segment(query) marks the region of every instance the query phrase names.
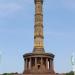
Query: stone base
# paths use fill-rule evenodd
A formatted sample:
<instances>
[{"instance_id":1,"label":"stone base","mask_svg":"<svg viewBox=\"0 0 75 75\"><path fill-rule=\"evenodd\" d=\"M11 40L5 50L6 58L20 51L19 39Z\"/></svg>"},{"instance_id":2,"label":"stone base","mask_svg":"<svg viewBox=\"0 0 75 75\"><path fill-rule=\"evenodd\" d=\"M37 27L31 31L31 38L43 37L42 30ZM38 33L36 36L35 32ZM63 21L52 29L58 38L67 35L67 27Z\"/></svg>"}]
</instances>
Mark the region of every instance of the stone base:
<instances>
[{"instance_id":1,"label":"stone base","mask_svg":"<svg viewBox=\"0 0 75 75\"><path fill-rule=\"evenodd\" d=\"M16 74L19 75L57 75L55 74ZM16 75L15 73L14 75Z\"/></svg>"},{"instance_id":2,"label":"stone base","mask_svg":"<svg viewBox=\"0 0 75 75\"><path fill-rule=\"evenodd\" d=\"M41 66L39 70L35 68L33 70L33 68L30 70L24 70L23 74L55 74L55 71L51 69L47 70L49 69L44 69L46 68L42 66L42 68Z\"/></svg>"},{"instance_id":3,"label":"stone base","mask_svg":"<svg viewBox=\"0 0 75 75\"><path fill-rule=\"evenodd\" d=\"M56 75L54 74L22 74L25 75Z\"/></svg>"},{"instance_id":4,"label":"stone base","mask_svg":"<svg viewBox=\"0 0 75 75\"><path fill-rule=\"evenodd\" d=\"M12 74L15 75L65 75L64 73L60 73L62 74L58 73L53 74L49 73L49 74L44 73L42 74Z\"/></svg>"},{"instance_id":5,"label":"stone base","mask_svg":"<svg viewBox=\"0 0 75 75\"><path fill-rule=\"evenodd\" d=\"M58 73L54 74L13 74L16 75L66 75L63 73L59 74L61 73Z\"/></svg>"}]
</instances>

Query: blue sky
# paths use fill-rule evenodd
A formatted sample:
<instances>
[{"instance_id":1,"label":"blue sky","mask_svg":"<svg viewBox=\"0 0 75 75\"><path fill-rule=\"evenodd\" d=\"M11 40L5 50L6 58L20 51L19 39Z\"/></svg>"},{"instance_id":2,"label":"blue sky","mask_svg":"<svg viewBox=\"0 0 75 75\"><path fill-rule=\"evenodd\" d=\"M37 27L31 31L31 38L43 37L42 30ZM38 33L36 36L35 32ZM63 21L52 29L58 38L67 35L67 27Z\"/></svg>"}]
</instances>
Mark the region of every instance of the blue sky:
<instances>
[{"instance_id":1,"label":"blue sky","mask_svg":"<svg viewBox=\"0 0 75 75\"><path fill-rule=\"evenodd\" d=\"M32 52L33 48L33 44L34 23L34 0L0 0L0 57L1 55L0 64L0 73L9 72L17 72L22 73L24 68L24 63L22 55L25 53ZM71 58L72 52L75 52L75 0L44 0L44 6L43 4L44 10L43 8L44 14L44 45L46 52L50 52L55 54L54 65L55 71L60 73L64 72L68 72L68 71L72 70L71 63Z\"/></svg>"}]
</instances>

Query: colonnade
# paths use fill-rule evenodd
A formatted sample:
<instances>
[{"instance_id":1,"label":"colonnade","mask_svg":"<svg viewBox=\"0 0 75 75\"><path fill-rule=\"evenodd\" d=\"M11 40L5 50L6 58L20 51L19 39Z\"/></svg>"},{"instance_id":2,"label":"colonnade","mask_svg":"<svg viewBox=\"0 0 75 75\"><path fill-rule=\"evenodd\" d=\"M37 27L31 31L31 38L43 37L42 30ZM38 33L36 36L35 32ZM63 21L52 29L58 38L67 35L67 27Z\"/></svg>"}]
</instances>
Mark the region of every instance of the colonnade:
<instances>
[{"instance_id":1,"label":"colonnade","mask_svg":"<svg viewBox=\"0 0 75 75\"><path fill-rule=\"evenodd\" d=\"M53 68L53 60L51 58L41 57L32 57L28 58L25 58L25 70L30 70L34 68L32 67L38 68L36 69L40 69L42 65L43 66L44 66L46 70L54 69Z\"/></svg>"}]
</instances>

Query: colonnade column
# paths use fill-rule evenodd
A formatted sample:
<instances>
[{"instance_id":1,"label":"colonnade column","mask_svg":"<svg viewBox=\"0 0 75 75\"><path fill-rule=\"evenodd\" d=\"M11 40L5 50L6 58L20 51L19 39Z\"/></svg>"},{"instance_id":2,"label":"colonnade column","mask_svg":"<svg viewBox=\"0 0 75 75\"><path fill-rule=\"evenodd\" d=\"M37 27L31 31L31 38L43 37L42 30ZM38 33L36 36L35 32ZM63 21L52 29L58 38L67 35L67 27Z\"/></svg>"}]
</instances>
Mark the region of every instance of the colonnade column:
<instances>
[{"instance_id":1,"label":"colonnade column","mask_svg":"<svg viewBox=\"0 0 75 75\"><path fill-rule=\"evenodd\" d=\"M37 58L35 58L35 66L37 69Z\"/></svg>"},{"instance_id":2,"label":"colonnade column","mask_svg":"<svg viewBox=\"0 0 75 75\"><path fill-rule=\"evenodd\" d=\"M51 67L50 69L52 73L53 72L54 72L53 60L53 59L50 60L51 64L50 63Z\"/></svg>"},{"instance_id":3,"label":"colonnade column","mask_svg":"<svg viewBox=\"0 0 75 75\"><path fill-rule=\"evenodd\" d=\"M52 71L52 60L50 58L50 64L49 62L50 66L49 70Z\"/></svg>"},{"instance_id":4,"label":"colonnade column","mask_svg":"<svg viewBox=\"0 0 75 75\"><path fill-rule=\"evenodd\" d=\"M46 58L46 69L48 69L48 58Z\"/></svg>"},{"instance_id":5,"label":"colonnade column","mask_svg":"<svg viewBox=\"0 0 75 75\"><path fill-rule=\"evenodd\" d=\"M31 68L31 57L30 59L30 70Z\"/></svg>"},{"instance_id":6,"label":"colonnade column","mask_svg":"<svg viewBox=\"0 0 75 75\"><path fill-rule=\"evenodd\" d=\"M43 58L41 58L41 67L43 64Z\"/></svg>"},{"instance_id":7,"label":"colonnade column","mask_svg":"<svg viewBox=\"0 0 75 75\"><path fill-rule=\"evenodd\" d=\"M53 59L52 61L52 70L54 70Z\"/></svg>"},{"instance_id":8,"label":"colonnade column","mask_svg":"<svg viewBox=\"0 0 75 75\"><path fill-rule=\"evenodd\" d=\"M49 57L49 71L51 67L51 60L50 62L51 59Z\"/></svg>"},{"instance_id":9,"label":"colonnade column","mask_svg":"<svg viewBox=\"0 0 75 75\"><path fill-rule=\"evenodd\" d=\"M27 59L25 59L25 70L27 70Z\"/></svg>"}]
</instances>

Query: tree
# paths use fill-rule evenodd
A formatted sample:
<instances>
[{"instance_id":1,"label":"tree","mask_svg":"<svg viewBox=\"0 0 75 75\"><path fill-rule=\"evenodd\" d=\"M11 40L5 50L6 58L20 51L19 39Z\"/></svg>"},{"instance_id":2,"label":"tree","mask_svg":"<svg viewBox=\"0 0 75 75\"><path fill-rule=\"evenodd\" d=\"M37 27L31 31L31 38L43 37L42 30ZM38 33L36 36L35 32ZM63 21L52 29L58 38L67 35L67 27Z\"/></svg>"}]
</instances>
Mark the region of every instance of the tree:
<instances>
[{"instance_id":1,"label":"tree","mask_svg":"<svg viewBox=\"0 0 75 75\"><path fill-rule=\"evenodd\" d=\"M71 72L64 74L67 75L74 75L74 72L72 70Z\"/></svg>"},{"instance_id":2,"label":"tree","mask_svg":"<svg viewBox=\"0 0 75 75\"><path fill-rule=\"evenodd\" d=\"M14 75L11 73L5 73L2 75Z\"/></svg>"}]
</instances>

